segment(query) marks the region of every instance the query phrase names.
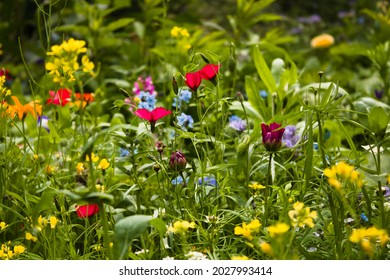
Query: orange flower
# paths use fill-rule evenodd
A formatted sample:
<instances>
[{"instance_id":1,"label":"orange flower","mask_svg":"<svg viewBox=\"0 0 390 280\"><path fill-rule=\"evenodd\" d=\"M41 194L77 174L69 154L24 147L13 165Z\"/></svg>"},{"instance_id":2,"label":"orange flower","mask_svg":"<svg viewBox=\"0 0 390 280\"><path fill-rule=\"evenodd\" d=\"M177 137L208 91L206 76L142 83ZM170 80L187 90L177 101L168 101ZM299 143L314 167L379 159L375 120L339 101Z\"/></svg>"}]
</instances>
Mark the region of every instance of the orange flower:
<instances>
[{"instance_id":1,"label":"orange flower","mask_svg":"<svg viewBox=\"0 0 390 280\"><path fill-rule=\"evenodd\" d=\"M311 40L311 47L314 48L325 48L329 47L334 44L335 41L333 36L328 34L322 34L315 37Z\"/></svg>"},{"instance_id":2,"label":"orange flower","mask_svg":"<svg viewBox=\"0 0 390 280\"><path fill-rule=\"evenodd\" d=\"M14 101L15 105L8 104L7 113L11 116L9 117L14 118L16 113L21 121L28 113L29 111L36 119L37 115L41 115L42 113L42 105L40 105L38 100L34 100L24 105L21 104L19 100L16 96L11 96L12 100Z\"/></svg>"},{"instance_id":3,"label":"orange flower","mask_svg":"<svg viewBox=\"0 0 390 280\"><path fill-rule=\"evenodd\" d=\"M82 101L86 101L87 103L88 104L94 101L94 95L91 93L85 93L83 94L79 93L75 93L75 98L78 100Z\"/></svg>"}]
</instances>

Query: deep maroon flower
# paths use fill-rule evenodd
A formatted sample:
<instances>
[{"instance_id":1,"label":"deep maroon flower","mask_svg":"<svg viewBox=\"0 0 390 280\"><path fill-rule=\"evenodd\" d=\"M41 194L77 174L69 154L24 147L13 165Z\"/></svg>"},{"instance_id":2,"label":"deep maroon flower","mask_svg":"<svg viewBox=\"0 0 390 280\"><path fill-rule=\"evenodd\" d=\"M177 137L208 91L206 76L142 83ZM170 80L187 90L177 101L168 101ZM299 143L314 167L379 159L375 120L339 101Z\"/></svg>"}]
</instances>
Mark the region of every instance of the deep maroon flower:
<instances>
[{"instance_id":1,"label":"deep maroon flower","mask_svg":"<svg viewBox=\"0 0 390 280\"><path fill-rule=\"evenodd\" d=\"M200 72L198 71L199 72L194 72L186 73L185 78L185 82L188 87L193 91L195 92L201 83L202 79L202 76Z\"/></svg>"},{"instance_id":2,"label":"deep maroon flower","mask_svg":"<svg viewBox=\"0 0 390 280\"><path fill-rule=\"evenodd\" d=\"M76 206L76 211L77 215L81 218L87 218L96 214L99 212L99 206L96 204L86 204L88 205Z\"/></svg>"},{"instance_id":3,"label":"deep maroon flower","mask_svg":"<svg viewBox=\"0 0 390 280\"><path fill-rule=\"evenodd\" d=\"M200 70L199 71L201 75L202 78L206 80L212 80L217 74L219 70L220 66L221 65L213 64L208 64L205 66Z\"/></svg>"},{"instance_id":4,"label":"deep maroon flower","mask_svg":"<svg viewBox=\"0 0 390 280\"><path fill-rule=\"evenodd\" d=\"M267 125L263 123L261 124L262 132L262 141L267 151L276 151L281 147L282 143L282 137L285 129L281 127L280 129L281 125L275 122L268 125Z\"/></svg>"},{"instance_id":5,"label":"deep maroon flower","mask_svg":"<svg viewBox=\"0 0 390 280\"><path fill-rule=\"evenodd\" d=\"M187 162L185 157L184 154L178 151L174 151L176 152L173 152L170 159L169 164L172 169L176 171L181 171L185 169Z\"/></svg>"},{"instance_id":6,"label":"deep maroon flower","mask_svg":"<svg viewBox=\"0 0 390 280\"><path fill-rule=\"evenodd\" d=\"M137 109L134 114L141 118L149 121L151 125L151 131L154 132L155 125L156 121L172 113L171 112L171 111L161 107L158 107L151 111L150 111L144 108L140 109Z\"/></svg>"}]
</instances>

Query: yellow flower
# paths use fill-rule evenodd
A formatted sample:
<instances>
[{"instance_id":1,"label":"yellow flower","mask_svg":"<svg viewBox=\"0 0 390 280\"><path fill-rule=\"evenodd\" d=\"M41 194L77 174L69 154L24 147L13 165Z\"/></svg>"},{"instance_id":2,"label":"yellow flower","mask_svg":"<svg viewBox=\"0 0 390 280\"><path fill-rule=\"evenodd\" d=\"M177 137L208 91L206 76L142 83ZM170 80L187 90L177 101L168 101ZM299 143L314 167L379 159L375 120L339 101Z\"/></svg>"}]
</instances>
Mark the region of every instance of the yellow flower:
<instances>
[{"instance_id":1,"label":"yellow flower","mask_svg":"<svg viewBox=\"0 0 390 280\"><path fill-rule=\"evenodd\" d=\"M189 37L190 35L187 29L176 26L175 26L171 29L170 33L172 38L173 37L175 38L184 37L182 38L186 37Z\"/></svg>"},{"instance_id":2,"label":"yellow flower","mask_svg":"<svg viewBox=\"0 0 390 280\"><path fill-rule=\"evenodd\" d=\"M13 249L15 256L17 256L25 252L25 247L22 245L15 245L14 247L14 251Z\"/></svg>"},{"instance_id":3,"label":"yellow flower","mask_svg":"<svg viewBox=\"0 0 390 280\"><path fill-rule=\"evenodd\" d=\"M328 34L322 34L312 38L311 43L311 47L314 48L325 48L329 47L334 44L335 41L333 36Z\"/></svg>"},{"instance_id":4,"label":"yellow flower","mask_svg":"<svg viewBox=\"0 0 390 280\"><path fill-rule=\"evenodd\" d=\"M38 231L42 231L43 228L47 225L48 221L45 217L44 219L41 215L38 218L37 225L35 227Z\"/></svg>"},{"instance_id":5,"label":"yellow flower","mask_svg":"<svg viewBox=\"0 0 390 280\"><path fill-rule=\"evenodd\" d=\"M245 238L250 241L253 240L253 236L252 235L253 233L257 233L261 225L261 224L258 219L256 219L247 224L244 222L243 221L242 226L236 226L234 229L234 234L237 235L241 235Z\"/></svg>"},{"instance_id":6,"label":"yellow flower","mask_svg":"<svg viewBox=\"0 0 390 280\"><path fill-rule=\"evenodd\" d=\"M376 227L369 227L371 228L366 229L368 228L353 229L352 233L349 238L350 241L354 243L359 243L361 247L368 255L372 256L375 244L378 244L383 247L386 245L389 240L389 237L385 230L381 229L377 229Z\"/></svg>"},{"instance_id":7,"label":"yellow flower","mask_svg":"<svg viewBox=\"0 0 390 280\"><path fill-rule=\"evenodd\" d=\"M45 171L47 175L51 175L55 170L55 167L50 165L48 165L45 167Z\"/></svg>"},{"instance_id":8,"label":"yellow flower","mask_svg":"<svg viewBox=\"0 0 390 280\"><path fill-rule=\"evenodd\" d=\"M273 256L273 252L272 247L269 243L265 242L262 242L260 245L260 249L266 254L270 256Z\"/></svg>"},{"instance_id":9,"label":"yellow flower","mask_svg":"<svg viewBox=\"0 0 390 280\"><path fill-rule=\"evenodd\" d=\"M249 188L256 190L265 189L266 187L256 182L255 182L251 184L249 184Z\"/></svg>"},{"instance_id":10,"label":"yellow flower","mask_svg":"<svg viewBox=\"0 0 390 280\"><path fill-rule=\"evenodd\" d=\"M288 211L288 214L291 220L291 224L295 227L295 226L302 227L305 225L309 226L310 228L314 227L313 219L317 218L317 212L315 211L310 212L310 208L308 207L304 208L304 204L301 202L295 202L293 205L293 210Z\"/></svg>"},{"instance_id":11,"label":"yellow flower","mask_svg":"<svg viewBox=\"0 0 390 280\"><path fill-rule=\"evenodd\" d=\"M99 158L97 155L96 157L94 153L91 153L91 156L92 162L96 162L100 159ZM90 160L89 155L86 155L86 161L89 162Z\"/></svg>"},{"instance_id":12,"label":"yellow flower","mask_svg":"<svg viewBox=\"0 0 390 280\"><path fill-rule=\"evenodd\" d=\"M76 166L77 175L78 173L79 175L83 173L84 169L84 166L82 162L78 162Z\"/></svg>"},{"instance_id":13,"label":"yellow flower","mask_svg":"<svg viewBox=\"0 0 390 280\"><path fill-rule=\"evenodd\" d=\"M33 236L31 233L27 232L26 231L25 238L26 240L30 240L34 242L36 242L38 240L37 237Z\"/></svg>"},{"instance_id":14,"label":"yellow flower","mask_svg":"<svg viewBox=\"0 0 390 280\"><path fill-rule=\"evenodd\" d=\"M269 226L267 229L271 237L273 237L282 235L288 231L290 227L289 225L284 223L279 222L275 225Z\"/></svg>"},{"instance_id":15,"label":"yellow flower","mask_svg":"<svg viewBox=\"0 0 390 280\"><path fill-rule=\"evenodd\" d=\"M232 255L231 260L248 260L250 259L246 256L233 256Z\"/></svg>"},{"instance_id":16,"label":"yellow flower","mask_svg":"<svg viewBox=\"0 0 390 280\"><path fill-rule=\"evenodd\" d=\"M168 230L170 232L177 233L181 233L183 234L187 232L189 228L194 228L196 227L195 222L181 221L176 221L173 225L173 227L169 227Z\"/></svg>"},{"instance_id":17,"label":"yellow flower","mask_svg":"<svg viewBox=\"0 0 390 280\"><path fill-rule=\"evenodd\" d=\"M357 170L355 170L353 166L349 165L343 161L342 161L340 162L339 162L335 165L325 169L324 171L324 175L329 178L328 179L328 183L340 192L342 189L342 182L345 181L349 182L356 185L359 188L363 186L363 181L360 174Z\"/></svg>"},{"instance_id":18,"label":"yellow flower","mask_svg":"<svg viewBox=\"0 0 390 280\"><path fill-rule=\"evenodd\" d=\"M110 163L106 160L108 159L102 159L99 164L97 168L100 169L104 170L108 168L110 165Z\"/></svg>"},{"instance_id":19,"label":"yellow flower","mask_svg":"<svg viewBox=\"0 0 390 280\"><path fill-rule=\"evenodd\" d=\"M1 77L0 75L0 96L7 96L11 95L11 90L7 89L4 85L6 81L6 75L2 75Z\"/></svg>"},{"instance_id":20,"label":"yellow flower","mask_svg":"<svg viewBox=\"0 0 390 280\"><path fill-rule=\"evenodd\" d=\"M104 192L105 190L105 186L103 185L98 184L95 186L97 191Z\"/></svg>"},{"instance_id":21,"label":"yellow flower","mask_svg":"<svg viewBox=\"0 0 390 280\"><path fill-rule=\"evenodd\" d=\"M8 225L4 222L0 222L0 228L1 230L5 229Z\"/></svg>"},{"instance_id":22,"label":"yellow flower","mask_svg":"<svg viewBox=\"0 0 390 280\"><path fill-rule=\"evenodd\" d=\"M49 220L50 220L50 225L51 229L54 229L56 226L58 222L58 220L55 216L51 216Z\"/></svg>"}]
</instances>

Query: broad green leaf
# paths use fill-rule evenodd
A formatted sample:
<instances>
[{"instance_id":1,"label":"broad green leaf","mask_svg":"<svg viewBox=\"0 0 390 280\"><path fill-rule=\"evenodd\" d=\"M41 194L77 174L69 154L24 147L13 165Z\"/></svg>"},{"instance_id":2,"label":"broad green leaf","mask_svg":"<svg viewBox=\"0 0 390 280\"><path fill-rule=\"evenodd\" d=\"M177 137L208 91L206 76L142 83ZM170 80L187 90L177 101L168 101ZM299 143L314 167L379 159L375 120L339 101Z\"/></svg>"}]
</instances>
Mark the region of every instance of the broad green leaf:
<instances>
[{"instance_id":1,"label":"broad green leaf","mask_svg":"<svg viewBox=\"0 0 390 280\"><path fill-rule=\"evenodd\" d=\"M140 215L133 215L135 216L130 216L122 219L118 221L115 225L114 232L115 237L114 248L114 259L125 259L130 245L132 241L145 231L149 225L150 221L154 218L152 216Z\"/></svg>"},{"instance_id":2,"label":"broad green leaf","mask_svg":"<svg viewBox=\"0 0 390 280\"><path fill-rule=\"evenodd\" d=\"M271 112L269 108L267 108L266 104L262 97L260 96L259 89L254 79L246 75L245 80L245 90L248 98L249 104L259 113L263 120L268 121L271 117Z\"/></svg>"},{"instance_id":3,"label":"broad green leaf","mask_svg":"<svg viewBox=\"0 0 390 280\"><path fill-rule=\"evenodd\" d=\"M276 83L268 66L265 61L263 56L260 51L258 46L253 47L253 58L255 65L256 68L259 75L266 87L268 92L271 94L275 92L276 92Z\"/></svg>"},{"instance_id":4,"label":"broad green leaf","mask_svg":"<svg viewBox=\"0 0 390 280\"><path fill-rule=\"evenodd\" d=\"M370 125L371 131L377 134L384 132L388 125L390 117L390 115L387 113L385 111L382 107L374 107L369 110L368 119Z\"/></svg>"}]
</instances>

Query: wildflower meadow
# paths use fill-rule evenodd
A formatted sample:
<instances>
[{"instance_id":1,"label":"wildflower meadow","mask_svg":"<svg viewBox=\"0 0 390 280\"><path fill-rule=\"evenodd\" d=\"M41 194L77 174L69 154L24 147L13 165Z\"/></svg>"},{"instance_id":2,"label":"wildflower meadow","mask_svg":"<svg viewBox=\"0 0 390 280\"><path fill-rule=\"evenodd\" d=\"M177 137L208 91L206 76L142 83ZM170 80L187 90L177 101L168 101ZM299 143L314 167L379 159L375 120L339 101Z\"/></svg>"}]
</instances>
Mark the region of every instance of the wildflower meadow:
<instances>
[{"instance_id":1,"label":"wildflower meadow","mask_svg":"<svg viewBox=\"0 0 390 280\"><path fill-rule=\"evenodd\" d=\"M54 0L36 1L4 0L0 7L0 260L389 260L390 255L390 5L388 1L355 0L351 1L227 0L220 1L118 0Z\"/></svg>"}]
</instances>

